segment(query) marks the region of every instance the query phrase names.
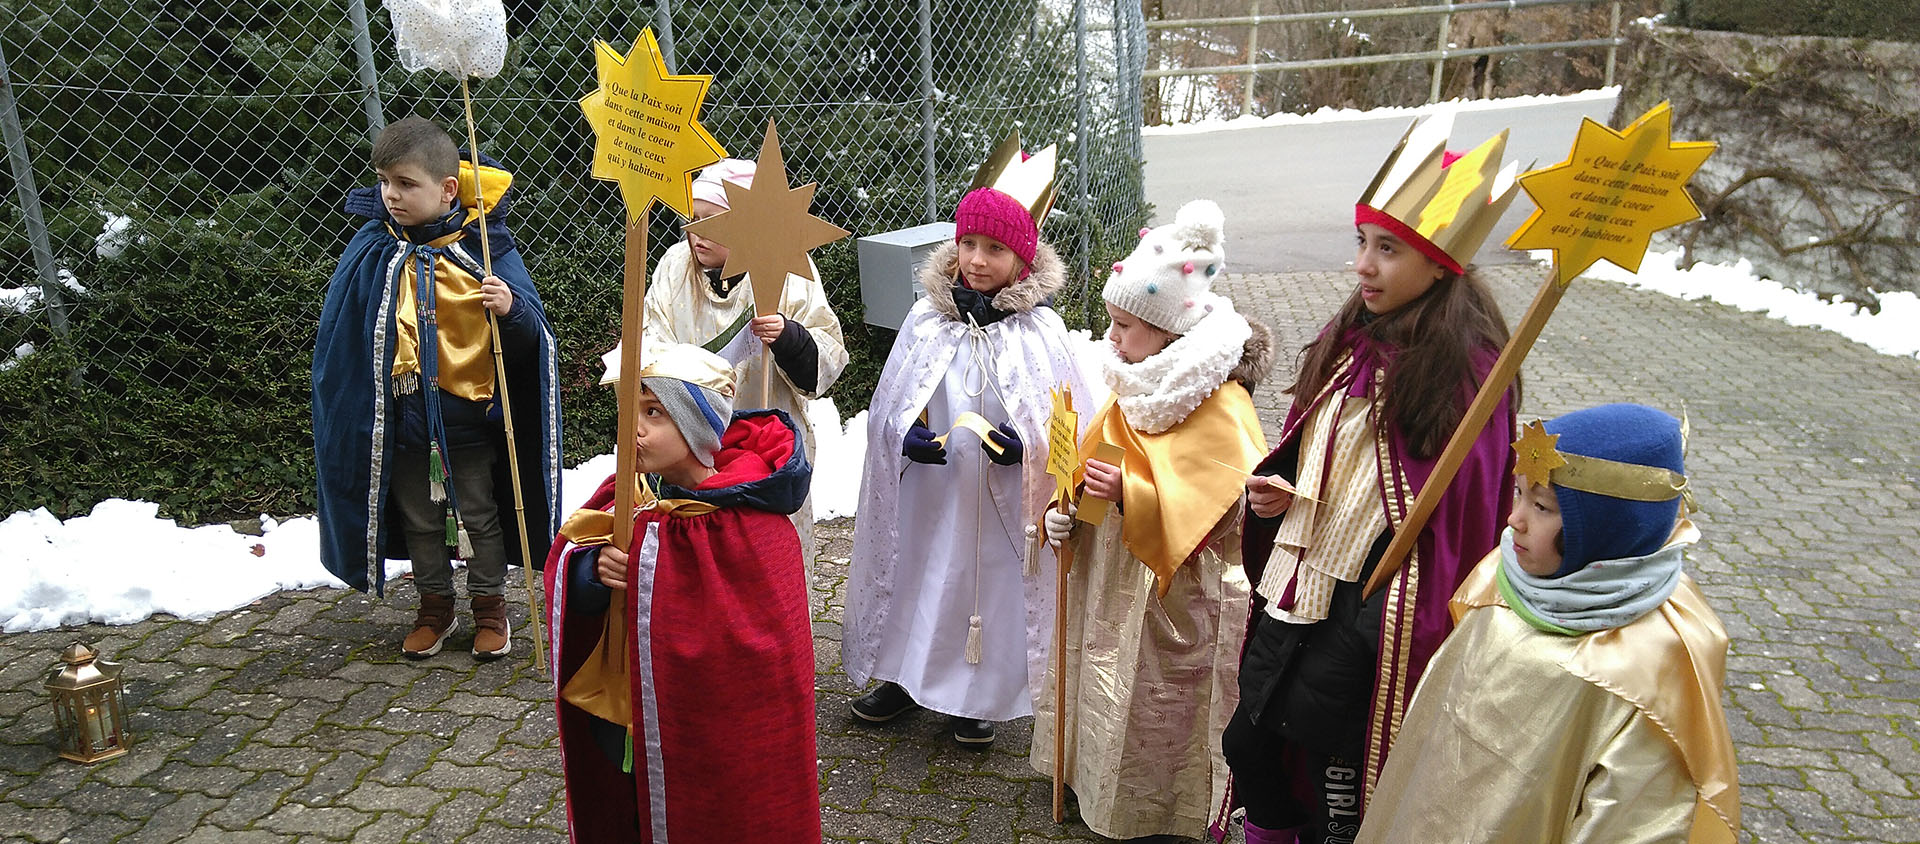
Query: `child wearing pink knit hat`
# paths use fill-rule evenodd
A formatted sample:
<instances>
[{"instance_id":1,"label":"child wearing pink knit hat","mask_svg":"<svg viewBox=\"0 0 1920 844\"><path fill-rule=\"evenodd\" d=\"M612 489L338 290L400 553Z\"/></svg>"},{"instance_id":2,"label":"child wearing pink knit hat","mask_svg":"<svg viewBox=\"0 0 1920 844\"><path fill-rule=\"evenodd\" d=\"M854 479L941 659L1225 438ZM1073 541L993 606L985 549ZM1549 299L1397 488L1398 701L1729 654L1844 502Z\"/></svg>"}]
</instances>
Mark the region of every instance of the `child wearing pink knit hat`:
<instances>
[{"instance_id":1,"label":"child wearing pink knit hat","mask_svg":"<svg viewBox=\"0 0 1920 844\"><path fill-rule=\"evenodd\" d=\"M955 211L956 239L933 254L919 276L925 295L909 310L870 404L867 457L851 562L841 661L856 685L880 682L850 704L853 716L868 723L883 723L922 707L947 716L952 737L964 747L983 748L995 739L995 723L1033 714L1032 693L1045 673L1052 614L1052 554L1040 554L1025 529L1038 521L1053 484L1045 469L1052 389L1066 387L1078 401L1097 402L1078 370L1067 330L1048 302L1067 283L1062 260L1037 235L1051 195L1051 158L1009 159L1012 177L968 192Z\"/></svg>"}]
</instances>

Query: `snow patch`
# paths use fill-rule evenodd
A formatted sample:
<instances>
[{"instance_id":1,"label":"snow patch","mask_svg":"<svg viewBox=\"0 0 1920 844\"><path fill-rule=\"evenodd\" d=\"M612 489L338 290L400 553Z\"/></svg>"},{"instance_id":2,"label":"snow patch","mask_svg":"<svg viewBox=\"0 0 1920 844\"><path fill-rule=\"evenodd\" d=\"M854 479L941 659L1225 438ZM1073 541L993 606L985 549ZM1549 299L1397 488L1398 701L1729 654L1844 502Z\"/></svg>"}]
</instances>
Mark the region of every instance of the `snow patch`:
<instances>
[{"instance_id":1,"label":"snow patch","mask_svg":"<svg viewBox=\"0 0 1920 844\"><path fill-rule=\"evenodd\" d=\"M1831 331L1889 356L1920 358L1920 297L1907 291L1876 292L1881 305L1878 315L1849 302L1824 300L1814 294L1797 290L1754 274L1751 263L1743 258L1732 265L1700 262L1685 271L1677 268L1683 252L1677 250L1648 252L1637 275L1607 262L1598 262L1582 274L1588 277L1612 281L1690 301L1704 298L1748 312L1759 312L1789 324ZM1539 249L1528 254L1540 262L1550 260L1552 252Z\"/></svg>"},{"instance_id":2,"label":"snow patch","mask_svg":"<svg viewBox=\"0 0 1920 844\"><path fill-rule=\"evenodd\" d=\"M1308 114L1279 113L1263 117L1246 115L1230 118L1213 118L1189 123L1149 126L1142 128L1142 135L1179 135L1275 126L1323 123L1402 116L1410 117L1438 113L1457 113L1509 109L1516 107L1557 102L1574 102L1617 99L1621 89L1618 85L1566 95L1532 95L1508 98L1477 100L1454 100L1412 107L1386 107L1367 110L1325 107Z\"/></svg>"}]
</instances>

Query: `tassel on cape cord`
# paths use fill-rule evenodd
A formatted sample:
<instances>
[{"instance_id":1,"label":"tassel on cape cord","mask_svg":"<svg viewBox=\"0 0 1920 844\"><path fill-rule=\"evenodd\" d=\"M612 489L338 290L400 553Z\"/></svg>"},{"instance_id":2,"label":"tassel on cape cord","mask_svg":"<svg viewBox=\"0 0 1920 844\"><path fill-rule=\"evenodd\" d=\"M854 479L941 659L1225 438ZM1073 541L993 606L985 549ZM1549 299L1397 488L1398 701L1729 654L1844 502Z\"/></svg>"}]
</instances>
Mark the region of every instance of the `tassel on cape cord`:
<instances>
[{"instance_id":1,"label":"tassel on cape cord","mask_svg":"<svg viewBox=\"0 0 1920 844\"><path fill-rule=\"evenodd\" d=\"M981 458L981 470L976 487L975 527L974 576L974 607L969 619L964 651L964 659L968 664L977 665L982 661L982 642L981 617L979 613L980 583L980 571L979 537L983 522L982 515L984 492L988 480L986 470L992 464L982 453Z\"/></svg>"},{"instance_id":2,"label":"tassel on cape cord","mask_svg":"<svg viewBox=\"0 0 1920 844\"><path fill-rule=\"evenodd\" d=\"M533 581L534 559L528 536L513 417L497 317L491 309L486 309L496 376L496 389L501 405L516 520L521 551L521 560L532 628L536 669L545 670L545 641L539 595ZM486 276L492 276L492 261L486 221L486 209L475 118L468 76L461 76L461 85L474 172L475 205L478 216L483 266Z\"/></svg>"},{"instance_id":3,"label":"tassel on cape cord","mask_svg":"<svg viewBox=\"0 0 1920 844\"><path fill-rule=\"evenodd\" d=\"M429 500L433 503L443 503L447 501L445 482L447 478L444 458L437 441L430 443L428 474Z\"/></svg>"}]
</instances>

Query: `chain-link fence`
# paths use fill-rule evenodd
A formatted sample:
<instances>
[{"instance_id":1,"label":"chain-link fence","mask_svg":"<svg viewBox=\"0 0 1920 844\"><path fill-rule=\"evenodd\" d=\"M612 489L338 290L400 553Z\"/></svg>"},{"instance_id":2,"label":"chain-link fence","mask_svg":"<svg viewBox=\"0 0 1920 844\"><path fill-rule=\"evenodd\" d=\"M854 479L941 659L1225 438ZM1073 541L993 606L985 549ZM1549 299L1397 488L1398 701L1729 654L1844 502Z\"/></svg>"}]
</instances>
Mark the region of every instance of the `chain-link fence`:
<instances>
[{"instance_id":1,"label":"chain-link fence","mask_svg":"<svg viewBox=\"0 0 1920 844\"><path fill-rule=\"evenodd\" d=\"M0 512L45 505L65 516L111 494L147 497L184 519L303 510L312 493L307 381L315 318L333 260L357 223L338 209L346 190L370 183L369 143L384 121L419 113L465 137L458 82L444 75L406 73L396 61L388 17L375 0L287 0L266 4L171 3L159 0L0 0L0 115L8 158L0 183L0 471L10 479ZM767 118L776 118L794 182L818 181L815 212L862 236L948 217L980 160L1015 126L1032 147L1060 143L1059 202L1043 233L1067 255L1076 286L1057 303L1075 325L1090 319L1089 271L1122 253L1144 216L1139 135L1145 32L1138 3L1103 0L879 0L833 3L741 0L506 0L513 46L503 73L474 85L480 148L516 172L513 228L561 338L570 458L604 451L611 438L611 398L588 389L617 330L623 210L615 187L589 178L592 138L576 101L595 86L592 41L630 45L643 27L654 26L674 72L714 75L702 121L735 156L754 156ZM852 241L815 253L857 358L836 394L844 407L863 405L891 338L862 324ZM655 256L679 233L665 214L655 220Z\"/></svg>"}]
</instances>

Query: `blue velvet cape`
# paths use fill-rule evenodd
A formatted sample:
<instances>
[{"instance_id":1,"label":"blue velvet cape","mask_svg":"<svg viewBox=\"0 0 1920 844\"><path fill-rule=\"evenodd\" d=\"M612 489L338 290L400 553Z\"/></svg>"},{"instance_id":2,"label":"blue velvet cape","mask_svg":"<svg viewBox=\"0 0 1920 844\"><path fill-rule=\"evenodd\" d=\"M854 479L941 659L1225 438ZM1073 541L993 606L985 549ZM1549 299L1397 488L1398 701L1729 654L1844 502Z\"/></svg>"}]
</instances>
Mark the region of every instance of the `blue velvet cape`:
<instances>
[{"instance_id":1,"label":"blue velvet cape","mask_svg":"<svg viewBox=\"0 0 1920 844\"><path fill-rule=\"evenodd\" d=\"M398 407L390 376L395 354L397 283L416 246L386 212L375 187L351 191L342 210L368 219L346 246L328 286L318 328L312 366L312 408L317 478L321 560L326 569L355 589L383 591L385 560L408 557L396 510L388 500ZM491 206L487 218L493 273L509 285L515 299L510 315L499 319L508 400L511 404L528 541L538 566L560 520L560 409L555 338L534 285L505 224L513 189ZM494 490L508 562L523 565L503 424L494 433ZM477 222L466 225L461 238L441 248L444 254L477 279L483 277ZM482 165L498 167L483 156Z\"/></svg>"}]
</instances>

